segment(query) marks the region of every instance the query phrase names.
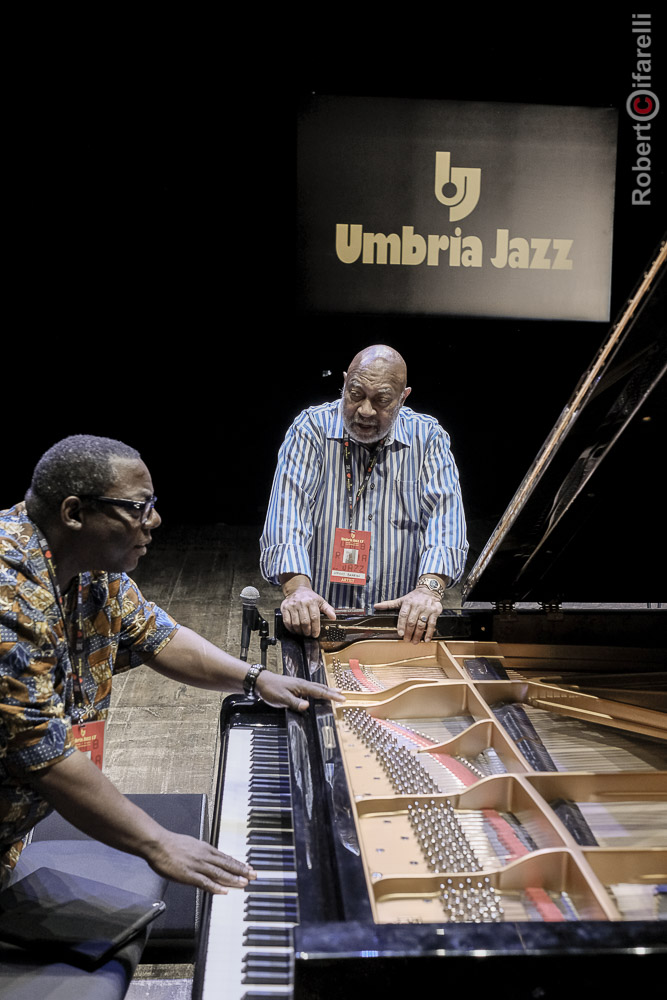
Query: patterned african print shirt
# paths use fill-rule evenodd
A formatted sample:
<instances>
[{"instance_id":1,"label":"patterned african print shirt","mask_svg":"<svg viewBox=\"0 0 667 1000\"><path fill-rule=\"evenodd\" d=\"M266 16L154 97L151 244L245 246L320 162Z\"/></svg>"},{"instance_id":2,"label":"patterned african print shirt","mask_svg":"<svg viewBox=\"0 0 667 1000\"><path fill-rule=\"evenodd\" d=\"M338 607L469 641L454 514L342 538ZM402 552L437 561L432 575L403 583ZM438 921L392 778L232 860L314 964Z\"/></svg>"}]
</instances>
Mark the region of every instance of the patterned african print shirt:
<instances>
[{"instance_id":1,"label":"patterned african print shirt","mask_svg":"<svg viewBox=\"0 0 667 1000\"><path fill-rule=\"evenodd\" d=\"M57 763L75 751L70 724L107 718L113 675L134 667L157 655L179 628L169 615L144 598L132 580L124 573L87 572L80 575L83 625L83 658L82 697L74 697L72 664L77 598L75 585L64 595L62 614L40 542L46 542L21 503L0 513L0 863L15 865L26 833L52 809L25 779L26 773Z\"/></svg>"},{"instance_id":2,"label":"patterned african print shirt","mask_svg":"<svg viewBox=\"0 0 667 1000\"><path fill-rule=\"evenodd\" d=\"M334 402L308 408L296 418L281 446L260 547L260 567L265 580L277 584L281 573L304 574L311 579L314 590L335 608L360 608L371 614L375 603L400 597L412 590L422 573L442 574L457 583L464 571L468 547L458 472L450 447L450 437L433 417L402 407L378 457L366 487L353 513L353 527L372 532L367 585L347 585L329 582L335 530L349 525L349 507L343 453L344 429L340 402ZM370 460L371 448L351 441L353 496L364 480Z\"/></svg>"}]
</instances>

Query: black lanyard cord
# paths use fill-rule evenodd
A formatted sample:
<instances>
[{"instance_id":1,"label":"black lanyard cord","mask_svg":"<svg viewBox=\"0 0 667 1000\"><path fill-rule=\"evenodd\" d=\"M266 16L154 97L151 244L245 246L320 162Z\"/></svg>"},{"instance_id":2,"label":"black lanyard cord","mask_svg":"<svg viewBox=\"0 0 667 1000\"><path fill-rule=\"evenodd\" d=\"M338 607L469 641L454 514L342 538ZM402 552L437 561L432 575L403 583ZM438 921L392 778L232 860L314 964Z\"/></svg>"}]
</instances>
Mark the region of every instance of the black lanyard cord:
<instances>
[{"instance_id":1,"label":"black lanyard cord","mask_svg":"<svg viewBox=\"0 0 667 1000\"><path fill-rule=\"evenodd\" d=\"M359 487L354 498L352 494L353 487L352 482L351 448L349 437L343 440L343 452L349 509L349 522L350 530L353 530L352 524L354 512L358 504L361 497L365 490L377 461L381 447L384 445L384 438L378 442L371 456L363 481Z\"/></svg>"}]
</instances>

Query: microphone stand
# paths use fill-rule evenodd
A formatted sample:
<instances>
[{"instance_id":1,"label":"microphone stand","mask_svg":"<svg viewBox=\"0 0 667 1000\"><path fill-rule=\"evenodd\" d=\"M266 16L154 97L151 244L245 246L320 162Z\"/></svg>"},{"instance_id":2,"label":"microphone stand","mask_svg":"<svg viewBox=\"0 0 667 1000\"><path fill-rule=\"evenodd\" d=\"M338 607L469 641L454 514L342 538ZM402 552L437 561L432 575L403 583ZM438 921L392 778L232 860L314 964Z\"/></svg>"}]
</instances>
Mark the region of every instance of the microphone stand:
<instances>
[{"instance_id":1,"label":"microphone stand","mask_svg":"<svg viewBox=\"0 0 667 1000\"><path fill-rule=\"evenodd\" d=\"M256 604L260 593L253 587L245 587L240 596L243 603L243 620L240 659L246 662L250 640L250 632L258 631L260 636L261 664L266 667L267 650L269 646L277 644L277 638L269 636L269 625L257 609Z\"/></svg>"}]
</instances>

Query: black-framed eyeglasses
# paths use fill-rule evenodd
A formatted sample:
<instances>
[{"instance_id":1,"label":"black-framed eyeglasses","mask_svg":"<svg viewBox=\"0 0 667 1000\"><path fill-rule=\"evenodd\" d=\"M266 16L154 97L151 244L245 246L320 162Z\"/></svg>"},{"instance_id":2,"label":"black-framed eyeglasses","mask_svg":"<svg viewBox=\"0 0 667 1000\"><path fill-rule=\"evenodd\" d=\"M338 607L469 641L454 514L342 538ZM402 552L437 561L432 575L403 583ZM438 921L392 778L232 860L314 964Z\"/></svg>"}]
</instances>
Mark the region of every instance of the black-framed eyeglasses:
<instances>
[{"instance_id":1,"label":"black-framed eyeglasses","mask_svg":"<svg viewBox=\"0 0 667 1000\"><path fill-rule=\"evenodd\" d=\"M139 520L142 525L146 523L149 519L157 501L157 496L152 496L145 501L141 501L119 498L100 496L87 495L80 498L97 502L110 504L131 510L139 514Z\"/></svg>"}]
</instances>

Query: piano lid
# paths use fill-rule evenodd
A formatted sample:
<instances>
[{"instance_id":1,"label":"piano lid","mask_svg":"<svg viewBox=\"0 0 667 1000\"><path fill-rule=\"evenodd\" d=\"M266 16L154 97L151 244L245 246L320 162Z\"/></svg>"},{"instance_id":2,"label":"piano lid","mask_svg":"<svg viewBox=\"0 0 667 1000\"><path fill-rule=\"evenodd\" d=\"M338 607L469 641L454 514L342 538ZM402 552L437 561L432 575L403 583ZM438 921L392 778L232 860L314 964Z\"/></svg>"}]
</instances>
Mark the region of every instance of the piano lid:
<instances>
[{"instance_id":1,"label":"piano lid","mask_svg":"<svg viewBox=\"0 0 667 1000\"><path fill-rule=\"evenodd\" d=\"M579 383L464 584L463 601L638 603L667 601L666 558L667 502L662 484L667 456L667 344L664 273L667 244L664 239L594 360Z\"/></svg>"}]
</instances>

